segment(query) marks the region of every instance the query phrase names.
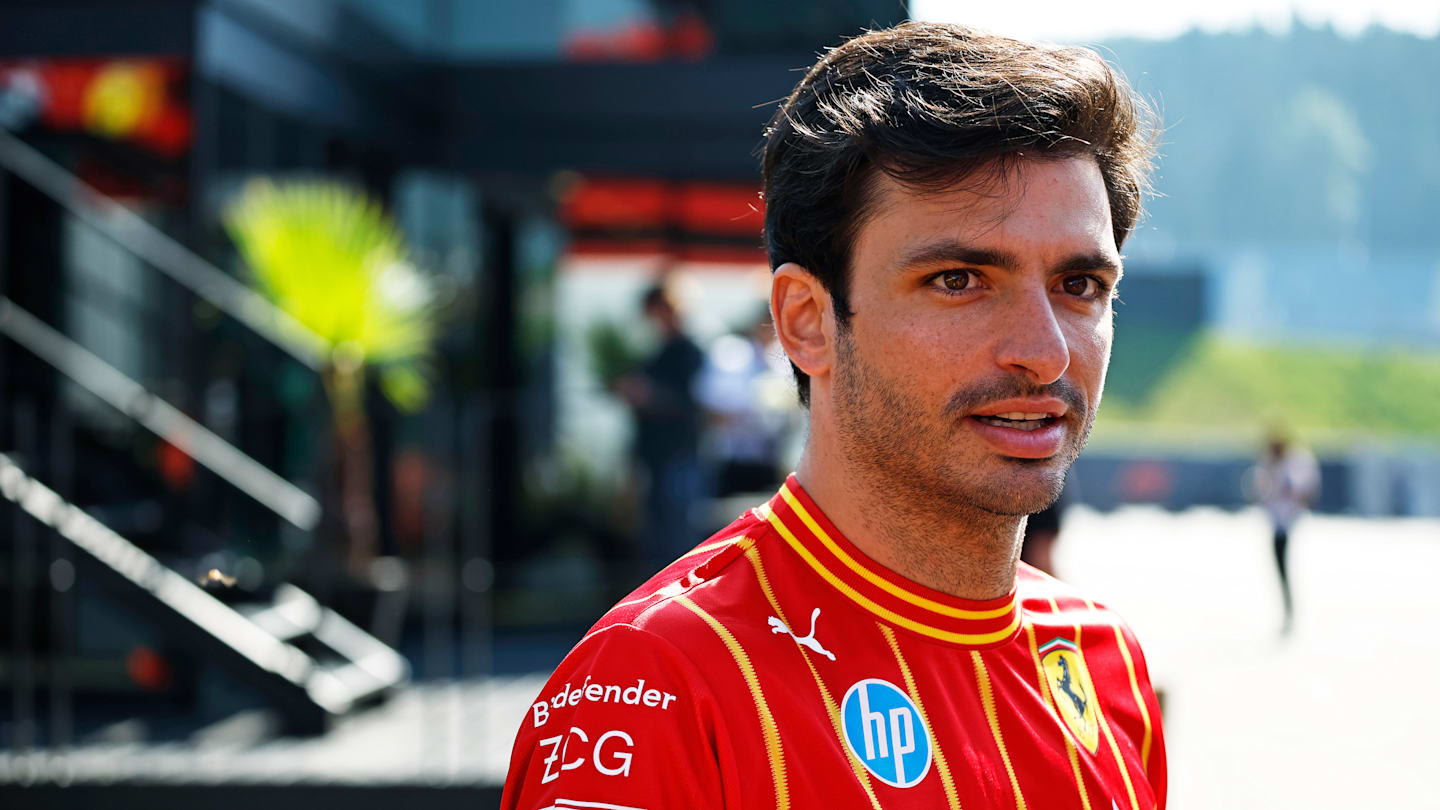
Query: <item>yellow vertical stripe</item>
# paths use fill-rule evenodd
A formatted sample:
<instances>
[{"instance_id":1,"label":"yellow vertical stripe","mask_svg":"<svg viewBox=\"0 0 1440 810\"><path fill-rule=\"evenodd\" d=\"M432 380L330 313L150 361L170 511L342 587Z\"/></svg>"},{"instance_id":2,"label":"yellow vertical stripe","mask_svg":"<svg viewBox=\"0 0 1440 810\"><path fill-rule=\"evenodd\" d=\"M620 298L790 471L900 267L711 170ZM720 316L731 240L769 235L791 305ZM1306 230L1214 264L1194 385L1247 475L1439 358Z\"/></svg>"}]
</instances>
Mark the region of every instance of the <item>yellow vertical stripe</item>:
<instances>
[{"instance_id":1,"label":"yellow vertical stripe","mask_svg":"<svg viewBox=\"0 0 1440 810\"><path fill-rule=\"evenodd\" d=\"M972 649L971 654L983 707L989 724L1014 792L1017 810L1026 810L1026 804L1006 747L1004 743L989 677L979 651Z\"/></svg>"},{"instance_id":2,"label":"yellow vertical stripe","mask_svg":"<svg viewBox=\"0 0 1440 810\"><path fill-rule=\"evenodd\" d=\"M1147 706L1140 689L1132 655L1125 640L1119 623L1109 616L1116 640L1126 666L1133 697L1140 712L1144 727L1141 750L1141 767L1143 772L1148 774L1148 763L1153 737L1152 723ZM1092 611L1096 609L1094 603L1086 600Z\"/></svg>"},{"instance_id":3,"label":"yellow vertical stripe","mask_svg":"<svg viewBox=\"0 0 1440 810\"><path fill-rule=\"evenodd\" d=\"M1139 810L1139 806L1129 773L1104 713L1099 711L1097 706L1097 713L1100 719L1101 727L1124 783L1132 810Z\"/></svg>"},{"instance_id":4,"label":"yellow vertical stripe","mask_svg":"<svg viewBox=\"0 0 1440 810\"><path fill-rule=\"evenodd\" d=\"M1113 758L1127 792L1131 810L1139 810L1138 804L1131 779L1123 757L1120 752L1110 727L1102 704L1097 695L1095 705L1097 717L1101 726L1102 735L1106 739ZM1081 649L1081 639L1082 627L1077 622L1074 626L1075 634L1075 644L1077 649ZM1052 597L1051 604L1058 613L1058 607ZM1092 611L1095 605L1086 600ZM1083 649L1081 655L1083 661Z\"/></svg>"},{"instance_id":5,"label":"yellow vertical stripe","mask_svg":"<svg viewBox=\"0 0 1440 810\"><path fill-rule=\"evenodd\" d=\"M808 651L805 647L797 645L821 695L829 716L840 748L845 754L857 779L865 792L874 810L882 810L871 784L868 773L844 741L839 708L817 671ZM790 623L775 597L761 561L758 549L752 546L746 550L745 555L753 567L762 592L778 618L790 628Z\"/></svg>"},{"instance_id":6,"label":"yellow vertical stripe","mask_svg":"<svg viewBox=\"0 0 1440 810\"><path fill-rule=\"evenodd\" d=\"M1051 695L1048 682L1039 653L1033 626L1027 625L1026 631L1030 649L1036 668L1036 673L1040 692L1046 704L1052 712L1058 714ZM1087 792L1079 765L1078 754L1074 744L1064 729L1060 728L1060 732L1065 743L1068 757L1084 810L1091 810Z\"/></svg>"},{"instance_id":7,"label":"yellow vertical stripe","mask_svg":"<svg viewBox=\"0 0 1440 810\"><path fill-rule=\"evenodd\" d=\"M1117 623L1114 627L1117 643L1120 649L1128 671L1133 696L1139 709L1144 726L1141 752L1142 760L1142 767L1148 774L1148 762L1153 739L1152 725L1147 706L1140 689L1132 657L1120 628Z\"/></svg>"},{"instance_id":8,"label":"yellow vertical stripe","mask_svg":"<svg viewBox=\"0 0 1440 810\"><path fill-rule=\"evenodd\" d=\"M899 647L898 642L893 630L884 624L877 622L878 626L894 653L909 695L916 705L925 728L929 730L936 764L940 775L949 806L953 810L962 810L948 764L924 707L917 685Z\"/></svg>"},{"instance_id":9,"label":"yellow vertical stripe","mask_svg":"<svg viewBox=\"0 0 1440 810\"><path fill-rule=\"evenodd\" d=\"M733 657L749 689L756 708L770 764L776 797L775 803L778 810L789 810L788 785L782 747L777 725L765 699L754 668L748 656L729 630L686 596L680 595L675 600L705 621L723 642Z\"/></svg>"}]
</instances>

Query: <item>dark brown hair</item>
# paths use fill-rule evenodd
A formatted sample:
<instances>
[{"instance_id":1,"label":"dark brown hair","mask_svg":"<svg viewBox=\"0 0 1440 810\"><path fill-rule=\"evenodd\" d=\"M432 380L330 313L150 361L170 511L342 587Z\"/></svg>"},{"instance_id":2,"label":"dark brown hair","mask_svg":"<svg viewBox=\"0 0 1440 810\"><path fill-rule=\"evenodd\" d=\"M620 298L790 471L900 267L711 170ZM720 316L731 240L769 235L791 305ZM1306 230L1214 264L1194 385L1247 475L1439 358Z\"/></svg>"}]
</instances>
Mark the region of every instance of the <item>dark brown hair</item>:
<instances>
[{"instance_id":1,"label":"dark brown hair","mask_svg":"<svg viewBox=\"0 0 1440 810\"><path fill-rule=\"evenodd\" d=\"M1121 246L1139 218L1158 127L1150 109L1100 56L1088 49L1027 43L952 24L911 22L857 36L828 51L800 82L772 118L766 130L763 158L766 240L772 269L793 261L811 272L831 295L840 327L849 324L848 277L852 241L868 210L876 170L919 192L949 190L989 163L1003 182L1008 156L1044 157L1093 156L1099 165L1110 204L1116 244ZM795 368L801 403L808 404L809 377Z\"/></svg>"}]
</instances>

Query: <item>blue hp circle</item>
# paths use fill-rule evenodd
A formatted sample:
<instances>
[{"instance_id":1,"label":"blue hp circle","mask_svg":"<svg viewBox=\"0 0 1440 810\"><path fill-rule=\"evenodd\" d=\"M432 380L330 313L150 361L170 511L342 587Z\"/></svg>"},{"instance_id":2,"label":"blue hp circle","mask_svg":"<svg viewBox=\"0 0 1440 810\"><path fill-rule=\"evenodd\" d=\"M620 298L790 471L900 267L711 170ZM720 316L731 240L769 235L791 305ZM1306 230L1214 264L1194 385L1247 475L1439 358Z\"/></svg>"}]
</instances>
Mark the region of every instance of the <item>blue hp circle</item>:
<instances>
[{"instance_id":1,"label":"blue hp circle","mask_svg":"<svg viewBox=\"0 0 1440 810\"><path fill-rule=\"evenodd\" d=\"M843 729L846 743L873 776L889 785L906 788L916 785L928 774L932 759L932 747L929 733L915 704L906 693L887 681L872 678L858 681L846 692L842 709Z\"/></svg>"}]
</instances>

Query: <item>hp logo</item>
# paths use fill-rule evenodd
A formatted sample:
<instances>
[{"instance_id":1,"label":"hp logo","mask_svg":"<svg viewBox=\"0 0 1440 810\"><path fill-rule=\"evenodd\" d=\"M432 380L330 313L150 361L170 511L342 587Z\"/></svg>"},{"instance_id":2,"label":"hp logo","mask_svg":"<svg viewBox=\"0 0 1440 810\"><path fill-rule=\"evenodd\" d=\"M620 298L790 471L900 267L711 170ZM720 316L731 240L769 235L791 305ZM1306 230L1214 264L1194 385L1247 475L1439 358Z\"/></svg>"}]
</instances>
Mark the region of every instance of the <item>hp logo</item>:
<instances>
[{"instance_id":1,"label":"hp logo","mask_svg":"<svg viewBox=\"0 0 1440 810\"><path fill-rule=\"evenodd\" d=\"M896 787L907 788L918 784L928 773L932 759L932 748L930 736L915 704L905 692L887 681L872 678L862 680L852 685L845 695L842 708L843 729L846 743L871 774L883 782Z\"/></svg>"}]
</instances>

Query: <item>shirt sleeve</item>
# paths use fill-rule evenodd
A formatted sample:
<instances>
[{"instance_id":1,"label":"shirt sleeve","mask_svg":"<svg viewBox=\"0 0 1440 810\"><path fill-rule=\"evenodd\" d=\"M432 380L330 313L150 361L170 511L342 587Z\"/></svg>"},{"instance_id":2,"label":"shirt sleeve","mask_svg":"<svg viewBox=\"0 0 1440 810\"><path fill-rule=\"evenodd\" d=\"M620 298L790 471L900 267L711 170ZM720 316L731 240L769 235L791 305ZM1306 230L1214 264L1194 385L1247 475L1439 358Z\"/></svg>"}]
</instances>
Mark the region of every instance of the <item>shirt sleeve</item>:
<instances>
[{"instance_id":1,"label":"shirt sleeve","mask_svg":"<svg viewBox=\"0 0 1440 810\"><path fill-rule=\"evenodd\" d=\"M628 625L616 625L587 636L565 659L531 705L517 735L501 803L502 810L658 810L662 808L721 808L722 782L717 743L719 733L715 702L692 664L668 642L657 635Z\"/></svg>"}]
</instances>

